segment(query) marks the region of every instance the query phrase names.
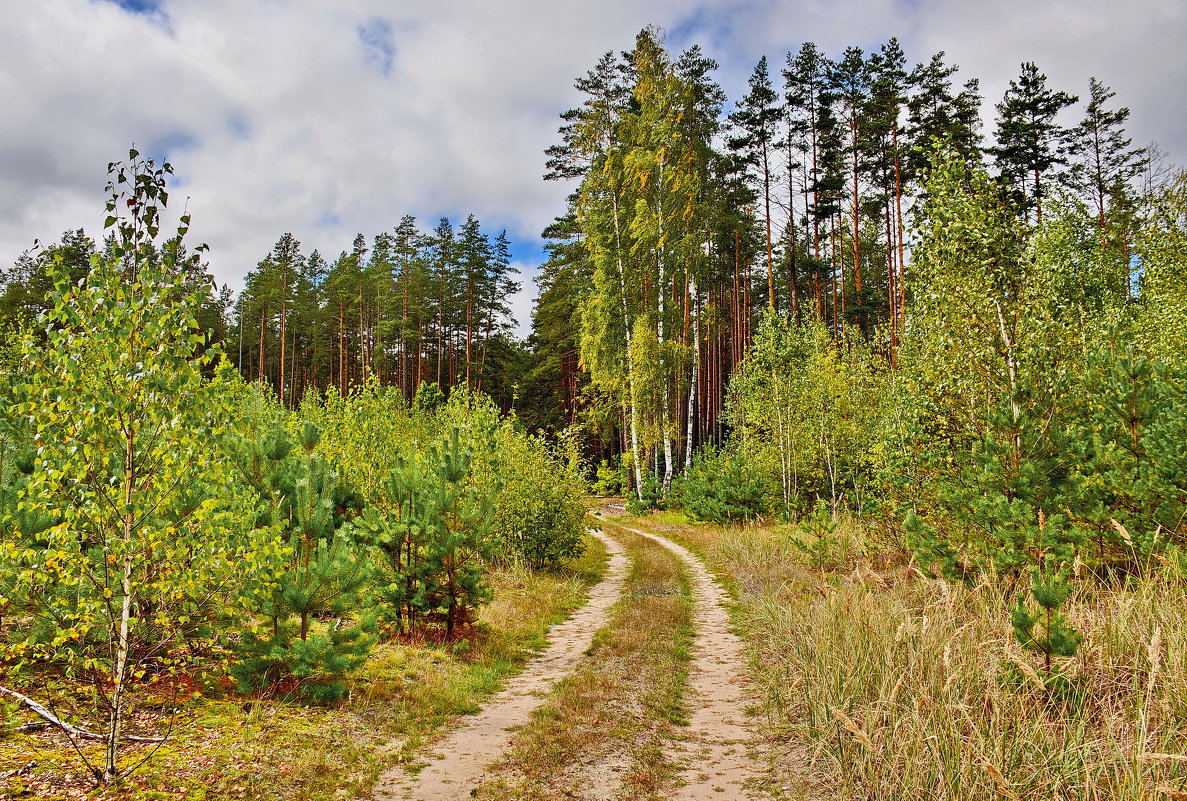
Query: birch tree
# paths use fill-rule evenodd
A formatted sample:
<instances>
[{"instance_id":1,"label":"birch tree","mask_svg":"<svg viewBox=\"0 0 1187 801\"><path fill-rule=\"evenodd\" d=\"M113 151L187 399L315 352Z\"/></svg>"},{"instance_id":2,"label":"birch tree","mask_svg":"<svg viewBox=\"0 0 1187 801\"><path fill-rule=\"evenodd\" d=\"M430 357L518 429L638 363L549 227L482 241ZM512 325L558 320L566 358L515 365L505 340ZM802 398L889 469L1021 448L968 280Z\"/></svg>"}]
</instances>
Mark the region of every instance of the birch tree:
<instances>
[{"instance_id":1,"label":"birch tree","mask_svg":"<svg viewBox=\"0 0 1187 801\"><path fill-rule=\"evenodd\" d=\"M202 297L188 289L182 242L190 221L184 214L175 237L158 245L160 210L166 204L168 163L158 168L132 149L128 164L112 164L106 224L115 234L107 253L93 256L88 280L78 286L59 281L52 308L43 318L49 347L26 336L10 417L26 423L36 450L17 506L57 523L39 534L36 543L18 538L9 519L0 531L0 567L49 629L35 627L8 639L9 659L64 659L71 669L94 677L92 688L106 715L104 765L90 767L97 779L109 783L121 773L118 751L136 692L148 681L147 672L165 670L177 657L173 649L200 624L229 611L237 590L252 578L278 547L267 532L249 533L247 505L239 504L224 461L209 439L225 422L228 409L218 383L204 380L203 371L217 359L218 349L207 349L195 315Z\"/></svg>"}]
</instances>

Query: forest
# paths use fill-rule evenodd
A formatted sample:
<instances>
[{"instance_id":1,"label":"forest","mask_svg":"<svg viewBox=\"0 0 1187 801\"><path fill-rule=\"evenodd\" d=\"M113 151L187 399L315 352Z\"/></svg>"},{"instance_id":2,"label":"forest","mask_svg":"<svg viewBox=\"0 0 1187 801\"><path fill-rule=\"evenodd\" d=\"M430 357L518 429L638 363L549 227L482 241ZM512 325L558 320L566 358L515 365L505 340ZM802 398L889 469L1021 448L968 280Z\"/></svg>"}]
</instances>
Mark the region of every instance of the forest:
<instances>
[{"instance_id":1,"label":"forest","mask_svg":"<svg viewBox=\"0 0 1187 801\"><path fill-rule=\"evenodd\" d=\"M549 226L530 338L517 340L508 300L518 288L507 232L486 232L475 215L426 229L412 214L331 259L283 232L236 292L215 284L183 213L177 231L161 232L173 169L135 151L110 166L102 241L77 228L25 253L0 276L4 374L0 440L0 742L19 745L0 767L15 797L179 797L361 797L392 764L405 764L451 715L472 710L544 645L544 635L612 572L614 551L586 531L595 521L627 548L637 630L668 625L673 645L630 652L630 638L594 640L589 660L609 652L602 685L588 678L587 703L615 690L650 699L627 715L658 744L680 739L682 692L663 683L687 670L693 584L687 566L662 566L647 537L681 542L725 583L768 735L802 749L772 760L769 797L915 798L1187 798L1187 633L1182 624L1187 551L1187 173L1125 133L1130 111L1094 76L1077 97L1025 62L996 107L993 131L982 131L980 87L937 53L911 65L897 40L829 55L810 42L773 64L760 57L743 96L730 103L700 47L670 54L658 28L643 29L630 52L609 52L575 81L583 102L564 114L543 178L570 186L568 205ZM569 766L583 749L619 747L562 704L517 735ZM635 759L622 798L676 798L660 745ZM217 780L178 773L172 721L206 732ZM539 776L479 797L556 798L558 790ZM327 745L344 715L377 732ZM590 738L562 753L556 720ZM20 743L64 733L69 747ZM292 758L252 752L251 736ZM235 761L250 752L266 772Z\"/></svg>"}]
</instances>

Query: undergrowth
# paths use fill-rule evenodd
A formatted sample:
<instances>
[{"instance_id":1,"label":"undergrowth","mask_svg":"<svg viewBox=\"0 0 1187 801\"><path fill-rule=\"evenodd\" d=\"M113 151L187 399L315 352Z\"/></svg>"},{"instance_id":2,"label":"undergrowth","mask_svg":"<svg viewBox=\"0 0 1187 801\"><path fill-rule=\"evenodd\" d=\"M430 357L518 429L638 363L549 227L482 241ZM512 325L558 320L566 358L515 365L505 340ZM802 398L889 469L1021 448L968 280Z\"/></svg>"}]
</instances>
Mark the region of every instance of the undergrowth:
<instances>
[{"instance_id":1,"label":"undergrowth","mask_svg":"<svg viewBox=\"0 0 1187 801\"><path fill-rule=\"evenodd\" d=\"M641 521L697 548L730 578L739 600L734 615L747 639L770 735L790 745L784 754L782 783L801 787L803 798L878 799L1126 799L1187 798L1187 594L1180 577L1155 572L1106 584L1083 578L1064 607L1071 624L1085 636L1079 654L1062 666L1057 682L1043 674L1042 661L1018 647L1010 625L1010 606L1026 582L1005 576L986 576L969 585L930 578L915 568L904 554L870 544L858 524L843 520L826 549L812 548L817 533L784 526L715 527L690 525L671 512Z\"/></svg>"},{"instance_id":2,"label":"undergrowth","mask_svg":"<svg viewBox=\"0 0 1187 801\"><path fill-rule=\"evenodd\" d=\"M471 712L544 643L548 628L580 605L605 568L605 548L594 538L586 537L586 555L563 569L539 572L512 567L492 571L495 600L482 610L474 636L443 647L394 642L378 646L363 667L349 678L351 694L346 702L327 708L226 695L217 687L187 686L185 694L163 694L153 714L135 722L143 729L159 731L175 717L168 740L144 766L125 780L95 791L64 736L49 730L0 737L0 801L35 799L46 801L87 798L124 801L232 799L306 799L316 801L365 796L382 770L410 758L418 743L455 714ZM48 676L4 676L4 680L84 719L88 700L69 691L70 684ZM129 746L120 750L127 765L143 759L153 746ZM6 709L0 715L22 723L29 715Z\"/></svg>"}]
</instances>

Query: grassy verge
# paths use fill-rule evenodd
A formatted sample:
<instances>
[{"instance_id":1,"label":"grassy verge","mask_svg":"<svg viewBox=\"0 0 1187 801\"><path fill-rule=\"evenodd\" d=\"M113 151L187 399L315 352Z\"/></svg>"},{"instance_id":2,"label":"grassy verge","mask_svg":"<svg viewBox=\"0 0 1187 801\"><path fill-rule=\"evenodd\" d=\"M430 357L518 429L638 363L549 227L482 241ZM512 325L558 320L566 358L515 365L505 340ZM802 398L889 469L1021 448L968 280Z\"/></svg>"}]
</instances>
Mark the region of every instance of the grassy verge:
<instances>
[{"instance_id":1,"label":"grassy verge","mask_svg":"<svg viewBox=\"0 0 1187 801\"><path fill-rule=\"evenodd\" d=\"M731 577L739 599L736 615L748 640L771 728L792 746L784 756L784 784L802 786L804 797L852 799L942 798L947 799L1187 799L1187 595L1181 582L1159 575L1107 586L1083 579L1065 607L1072 623L1085 637L1080 654L1062 667L1069 679L1063 691L1053 692L1042 685L1036 670L1041 662L1015 645L1007 611L1018 588L1006 578L987 578L973 587L930 579L911 567L905 555L867 545L858 527L843 523L826 549L813 549L816 538L809 532L780 527L723 528L691 525L665 517L654 527L697 548Z\"/></svg>"},{"instance_id":2,"label":"grassy verge","mask_svg":"<svg viewBox=\"0 0 1187 801\"><path fill-rule=\"evenodd\" d=\"M551 699L534 714L532 722L514 737L512 754L497 768L497 778L479 790L478 798L541 801L563 798L595 798L669 799L675 768L664 756L664 746L672 735L674 726L685 721L683 698L693 633L691 621L692 608L689 581L678 558L654 542L606 523L605 528L624 543L633 562L622 599L613 609L610 623L596 635L588 657L574 673L559 683Z\"/></svg>"},{"instance_id":3,"label":"grassy verge","mask_svg":"<svg viewBox=\"0 0 1187 801\"><path fill-rule=\"evenodd\" d=\"M91 783L64 737L51 731L0 737L0 776L28 767L23 773L0 780L0 799L119 799L123 801L232 799L341 799L366 794L382 770L407 758L423 739L453 715L473 710L544 643L548 627L579 606L604 569L606 554L601 543L589 537L585 556L565 569L546 573L504 568L492 574L496 600L482 610L478 638L446 649L394 644L380 645L352 680L351 700L332 708L314 708L280 702L204 695L185 697L171 737L142 768L116 785L90 794ZM40 699L52 701L71 714L83 713L83 699L71 696L69 683L25 676L23 686ZM145 757L148 747L126 746L122 759L128 766Z\"/></svg>"}]
</instances>

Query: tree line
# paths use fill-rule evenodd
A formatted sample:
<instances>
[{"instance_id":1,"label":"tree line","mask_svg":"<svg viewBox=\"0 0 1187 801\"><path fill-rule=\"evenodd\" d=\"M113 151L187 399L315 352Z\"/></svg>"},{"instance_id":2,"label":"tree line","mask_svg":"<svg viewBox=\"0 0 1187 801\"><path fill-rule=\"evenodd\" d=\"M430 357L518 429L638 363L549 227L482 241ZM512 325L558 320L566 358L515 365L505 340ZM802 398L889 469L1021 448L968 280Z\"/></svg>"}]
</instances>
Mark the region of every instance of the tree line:
<instances>
[{"instance_id":1,"label":"tree line","mask_svg":"<svg viewBox=\"0 0 1187 801\"><path fill-rule=\"evenodd\" d=\"M331 263L316 250L304 255L299 241L289 232L280 237L271 252L248 275L231 311L236 361L245 377L272 385L283 403L296 404L308 389L322 390L334 385L343 396L359 389L371 376L384 385L396 386L410 402L423 382L430 382L446 394L456 386L491 393L508 404L518 349L509 334L513 324L507 299L518 289L505 230L493 238L482 231L479 222L472 214L457 229L446 217L430 232L421 231L414 216L405 216L392 231L378 234L369 242L361 235Z\"/></svg>"},{"instance_id":2,"label":"tree line","mask_svg":"<svg viewBox=\"0 0 1187 801\"><path fill-rule=\"evenodd\" d=\"M491 237L472 214L456 227L445 217L428 233L409 214L390 232L355 237L351 248L329 261L316 250L306 253L293 233L285 233L245 277L243 289L235 296L228 286L211 287L207 264L198 260L188 266L191 287L204 289L199 322L215 342L221 342L243 377L271 387L283 404L295 408L305 393L335 387L343 396L358 391L370 379L398 388L409 402L425 382L447 395L456 386L490 394L504 409L511 407L523 358L522 347L510 334L514 324L507 300L519 289L506 231ZM74 284L90 273L92 257L108 257L115 241L111 235L99 246L80 229L64 232L59 242L25 252L0 277L0 325L14 331L34 324L37 316L50 308L55 263Z\"/></svg>"},{"instance_id":3,"label":"tree line","mask_svg":"<svg viewBox=\"0 0 1187 801\"><path fill-rule=\"evenodd\" d=\"M678 56L666 52L659 30L644 29L630 52L608 53L576 84L583 104L563 114L559 142L548 150L548 178L575 184L568 210L543 233L550 242L534 319L534 360L524 385L532 389L525 415L538 425L558 428L582 421L593 436L592 449L607 459L629 454L631 484L640 497L649 479L666 489L702 445L721 446L729 429L726 411L729 382L750 351L763 310L825 326L834 342L861 341L893 368L898 365L914 296L912 255L937 151L952 154L971 169L993 170L993 189L1023 225L1041 225L1056 196L1071 195L1091 208L1098 248L1115 267L1115 292L1129 297L1137 197L1152 165L1148 149L1133 146L1124 128L1129 113L1102 82L1092 78L1082 120L1067 128L1061 122L1079 98L1052 88L1034 63L1025 63L998 106L992 141L986 144L980 121L981 96L976 78L955 85L956 68L940 52L908 68L907 56L894 38L870 53L852 46L832 58L810 42L785 56L776 76L764 55L750 77L747 93L726 113L726 96L712 77L716 64L695 45Z\"/></svg>"}]
</instances>

